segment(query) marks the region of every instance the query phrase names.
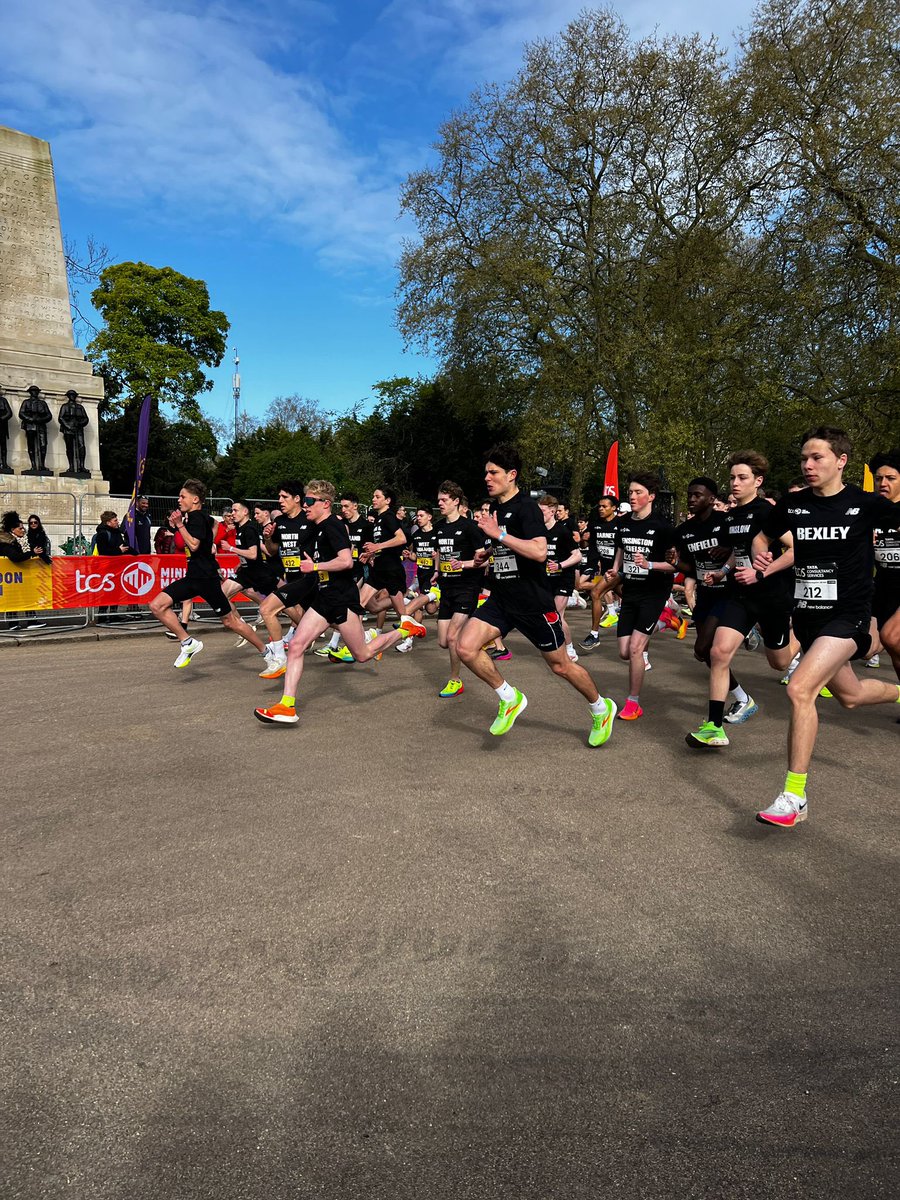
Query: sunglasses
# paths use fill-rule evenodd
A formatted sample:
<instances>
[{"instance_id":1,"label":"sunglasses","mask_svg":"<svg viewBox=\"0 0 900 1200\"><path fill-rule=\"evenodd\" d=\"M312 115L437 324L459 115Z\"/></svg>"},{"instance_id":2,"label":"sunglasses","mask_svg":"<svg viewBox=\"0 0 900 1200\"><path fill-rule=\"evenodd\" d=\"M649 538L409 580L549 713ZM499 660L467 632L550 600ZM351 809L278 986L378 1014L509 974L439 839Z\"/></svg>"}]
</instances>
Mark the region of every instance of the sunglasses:
<instances>
[{"instance_id":1,"label":"sunglasses","mask_svg":"<svg viewBox=\"0 0 900 1200\"><path fill-rule=\"evenodd\" d=\"M312 496L303 496L303 505L307 506L311 506L315 504L323 501L323 498Z\"/></svg>"}]
</instances>

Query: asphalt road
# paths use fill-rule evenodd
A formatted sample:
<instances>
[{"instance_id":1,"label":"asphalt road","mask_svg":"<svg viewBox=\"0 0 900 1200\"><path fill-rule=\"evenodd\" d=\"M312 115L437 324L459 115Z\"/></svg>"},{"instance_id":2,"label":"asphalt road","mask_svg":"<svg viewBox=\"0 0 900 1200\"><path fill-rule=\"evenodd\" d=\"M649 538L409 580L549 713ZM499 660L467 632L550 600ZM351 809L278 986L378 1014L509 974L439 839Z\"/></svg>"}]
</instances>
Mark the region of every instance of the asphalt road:
<instances>
[{"instance_id":1,"label":"asphalt road","mask_svg":"<svg viewBox=\"0 0 900 1200\"><path fill-rule=\"evenodd\" d=\"M752 815L781 789L787 700L760 655L741 654L739 673L762 707L723 754L690 754L682 737L704 714L705 677L684 643L657 636L643 720L618 727L606 748L588 749L586 706L514 635L507 677L527 692L530 706L507 738L489 737L495 697L474 680L457 700L437 699L447 668L432 633L409 655L349 669L308 658L297 728L262 727L251 710L281 689L256 678L260 663L220 630L202 631L206 649L185 672L172 670L176 649L159 635L3 647L3 1024L0 1194L7 1200L279 1200L284 1197L546 1200L558 1197L882 1197L896 1194L896 901L899 709L846 713L828 701L810 782L810 821L791 832L760 827ZM610 637L587 662L603 691L622 701L626 679Z\"/></svg>"}]
</instances>

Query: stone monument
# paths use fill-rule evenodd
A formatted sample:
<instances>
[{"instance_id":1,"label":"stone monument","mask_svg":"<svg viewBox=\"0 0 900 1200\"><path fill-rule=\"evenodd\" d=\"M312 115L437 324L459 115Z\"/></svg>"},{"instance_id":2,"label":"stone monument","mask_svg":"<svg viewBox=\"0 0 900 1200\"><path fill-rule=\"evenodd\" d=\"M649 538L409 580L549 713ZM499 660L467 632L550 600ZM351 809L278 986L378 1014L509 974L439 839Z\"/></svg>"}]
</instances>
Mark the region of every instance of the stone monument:
<instances>
[{"instance_id":1,"label":"stone monument","mask_svg":"<svg viewBox=\"0 0 900 1200\"><path fill-rule=\"evenodd\" d=\"M83 506L86 526L93 525L100 510L108 507L109 488L100 471L98 403L103 397L103 382L75 346L52 161L49 143L0 125L0 391L12 409L5 428L8 438L1 471L0 492L7 507L40 510L45 520L67 522L72 512L72 493ZM88 420L78 426L84 449L74 437L77 466L67 471L66 418L59 420L69 391L77 392L76 401ZM47 405L51 419L42 421L38 432L18 415L36 399Z\"/></svg>"}]
</instances>

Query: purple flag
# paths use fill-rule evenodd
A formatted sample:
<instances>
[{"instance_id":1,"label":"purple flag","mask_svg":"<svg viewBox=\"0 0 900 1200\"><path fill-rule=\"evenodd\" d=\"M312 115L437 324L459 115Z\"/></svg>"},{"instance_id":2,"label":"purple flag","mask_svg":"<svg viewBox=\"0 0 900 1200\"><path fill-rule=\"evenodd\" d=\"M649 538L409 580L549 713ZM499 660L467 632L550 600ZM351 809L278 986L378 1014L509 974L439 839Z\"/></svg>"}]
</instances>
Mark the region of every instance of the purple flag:
<instances>
[{"instance_id":1,"label":"purple flag","mask_svg":"<svg viewBox=\"0 0 900 1200\"><path fill-rule=\"evenodd\" d=\"M136 472L134 486L125 522L125 535L132 549L136 551L135 510L137 498L140 494L146 463L148 448L151 407L151 396L147 395L143 398L138 427Z\"/></svg>"}]
</instances>

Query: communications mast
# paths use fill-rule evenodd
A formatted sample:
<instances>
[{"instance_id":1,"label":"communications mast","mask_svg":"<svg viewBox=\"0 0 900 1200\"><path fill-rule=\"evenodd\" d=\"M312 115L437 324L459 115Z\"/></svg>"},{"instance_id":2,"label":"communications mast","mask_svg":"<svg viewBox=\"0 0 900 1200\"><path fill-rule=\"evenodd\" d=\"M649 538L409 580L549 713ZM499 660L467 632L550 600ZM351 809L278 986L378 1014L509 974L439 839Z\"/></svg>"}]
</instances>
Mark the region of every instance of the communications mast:
<instances>
[{"instance_id":1,"label":"communications mast","mask_svg":"<svg viewBox=\"0 0 900 1200\"><path fill-rule=\"evenodd\" d=\"M233 357L234 371L232 379L234 407L234 439L236 443L238 437L239 415L239 406L241 387L241 378L239 372L240 359L236 348L233 348Z\"/></svg>"}]
</instances>

